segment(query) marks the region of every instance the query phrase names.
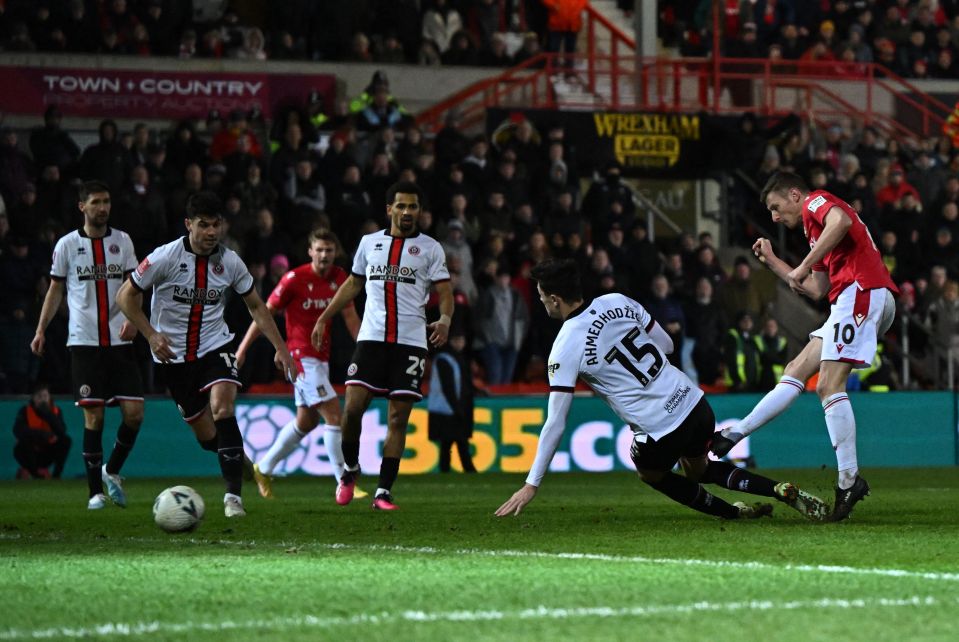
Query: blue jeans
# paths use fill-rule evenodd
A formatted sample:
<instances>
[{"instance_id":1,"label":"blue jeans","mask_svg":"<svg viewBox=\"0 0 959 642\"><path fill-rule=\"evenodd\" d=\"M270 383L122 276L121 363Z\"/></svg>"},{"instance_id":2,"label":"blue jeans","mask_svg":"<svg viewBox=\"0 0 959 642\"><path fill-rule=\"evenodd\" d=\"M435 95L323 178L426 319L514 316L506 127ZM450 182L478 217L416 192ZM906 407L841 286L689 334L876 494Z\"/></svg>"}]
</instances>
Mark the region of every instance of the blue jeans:
<instances>
[{"instance_id":1,"label":"blue jeans","mask_svg":"<svg viewBox=\"0 0 959 642\"><path fill-rule=\"evenodd\" d=\"M491 385L504 384L511 383L517 358L517 351L511 347L488 344L482 350L483 360L486 368L487 378L487 383Z\"/></svg>"}]
</instances>

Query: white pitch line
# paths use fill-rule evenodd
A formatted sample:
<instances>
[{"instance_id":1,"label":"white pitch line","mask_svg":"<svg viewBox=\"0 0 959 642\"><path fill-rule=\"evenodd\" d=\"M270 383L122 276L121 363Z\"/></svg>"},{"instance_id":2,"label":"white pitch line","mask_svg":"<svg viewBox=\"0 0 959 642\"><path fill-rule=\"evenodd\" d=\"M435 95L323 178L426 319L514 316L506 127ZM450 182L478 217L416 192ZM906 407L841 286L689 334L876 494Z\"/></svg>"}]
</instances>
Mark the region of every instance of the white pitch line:
<instances>
[{"instance_id":1,"label":"white pitch line","mask_svg":"<svg viewBox=\"0 0 959 642\"><path fill-rule=\"evenodd\" d=\"M412 610L358 615L347 617L329 617L308 615L234 621L204 622L170 622L156 621L127 623L115 622L83 627L54 627L42 629L14 629L0 630L0 640L105 637L130 637L157 634L184 634L198 632L212 632L290 629L320 629L333 626L392 625L401 620L410 623L553 620L584 618L644 618L708 612L730 613L744 611L795 611L823 609L845 610L869 608L959 606L959 598L946 599L929 596L912 596L904 598L880 598L860 599L826 598L777 602L770 600L723 602L698 601L689 603L622 607L550 607L541 605L534 608L508 611L493 610L429 611Z\"/></svg>"},{"instance_id":2,"label":"white pitch line","mask_svg":"<svg viewBox=\"0 0 959 642\"><path fill-rule=\"evenodd\" d=\"M959 572L918 571L892 568L855 567L836 565L773 564L753 561L748 562L683 558L661 558L642 556L628 556L594 553L480 549L447 549L432 547L418 547L391 545L308 542L265 542L253 540L222 540L172 536L168 538L123 538L124 541L143 543L166 543L210 546L217 545L248 548L265 547L288 549L316 548L330 550L365 551L371 552L382 551L406 554L502 557L609 562L623 564L666 565L754 571L776 571L846 575L857 575L953 582L959 582ZM0 534L0 541L25 539L19 534ZM58 541L61 537L51 537L49 541Z\"/></svg>"}]
</instances>

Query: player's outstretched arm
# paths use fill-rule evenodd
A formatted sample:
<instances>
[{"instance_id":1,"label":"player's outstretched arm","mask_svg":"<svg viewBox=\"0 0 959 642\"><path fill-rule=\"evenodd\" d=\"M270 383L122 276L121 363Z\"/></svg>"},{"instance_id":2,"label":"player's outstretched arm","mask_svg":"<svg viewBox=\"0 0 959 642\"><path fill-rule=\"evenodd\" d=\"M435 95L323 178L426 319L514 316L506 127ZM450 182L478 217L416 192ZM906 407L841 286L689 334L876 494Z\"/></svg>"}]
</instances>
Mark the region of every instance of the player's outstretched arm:
<instances>
[{"instance_id":1,"label":"player's outstretched arm","mask_svg":"<svg viewBox=\"0 0 959 642\"><path fill-rule=\"evenodd\" d=\"M495 515L501 517L509 515L519 515L527 504L533 499L555 453L565 429L567 416L571 405L573 396L571 392L564 392L552 391L549 396L547 418L540 435L534 462L524 486L520 489L508 500L496 510Z\"/></svg>"},{"instance_id":2,"label":"player's outstretched arm","mask_svg":"<svg viewBox=\"0 0 959 642\"><path fill-rule=\"evenodd\" d=\"M44 299L34 338L32 340L30 346L33 353L42 357L45 347L45 331L60 305L62 300L65 287L64 281L51 278L49 286Z\"/></svg>"},{"instance_id":3,"label":"player's outstretched arm","mask_svg":"<svg viewBox=\"0 0 959 642\"><path fill-rule=\"evenodd\" d=\"M286 379L291 383L296 380L296 371L292 357L277 327L272 314L257 293L255 289L251 289L243 298L253 318L254 322L275 348L276 352L274 361L278 369L282 371Z\"/></svg>"},{"instance_id":4,"label":"player's outstretched arm","mask_svg":"<svg viewBox=\"0 0 959 642\"><path fill-rule=\"evenodd\" d=\"M327 307L318 318L311 334L311 344L319 351L322 346L322 342L326 326L334 316L342 311L350 301L354 299L364 287L365 279L354 274L350 274L346 281L342 284Z\"/></svg>"}]
</instances>

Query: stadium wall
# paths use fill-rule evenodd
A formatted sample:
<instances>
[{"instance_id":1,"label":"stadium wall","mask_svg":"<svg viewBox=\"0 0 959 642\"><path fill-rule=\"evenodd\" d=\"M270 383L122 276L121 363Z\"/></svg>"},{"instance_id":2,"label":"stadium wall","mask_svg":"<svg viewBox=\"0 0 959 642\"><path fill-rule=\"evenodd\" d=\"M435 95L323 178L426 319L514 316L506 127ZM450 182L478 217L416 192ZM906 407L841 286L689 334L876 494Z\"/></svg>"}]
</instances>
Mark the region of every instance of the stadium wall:
<instances>
[{"instance_id":1,"label":"stadium wall","mask_svg":"<svg viewBox=\"0 0 959 642\"><path fill-rule=\"evenodd\" d=\"M889 394L852 393L858 427L860 464L864 467L956 466L956 427L952 392L900 392ZM475 410L474 459L478 470L526 473L533 462L539 431L546 414L546 398L504 396L479 399ZM130 477L189 476L218 475L216 457L200 449L171 400L148 399L144 427L123 474ZM550 468L552 472L630 470L629 449L631 434L600 399L585 397L574 402L563 440ZM750 439L749 452L734 451L731 456L752 456L760 468L834 466L834 457L828 440L817 396L805 393L788 412ZM268 448L278 430L294 416L289 398L248 396L238 400L237 415L249 455L256 457ZM437 471L438 449L427 437L428 414L422 403L412 412L403 471L406 475ZM278 469L279 473L331 474L320 431L314 431ZM376 471L386 430L384 401L376 400L364 417L361 465L365 471ZM12 426L23 400L0 400L0 477L10 480L15 474ZM74 445L63 476L70 478L82 476L82 416L80 410L64 400L59 401ZM709 397L721 426L745 415L759 399L760 395L719 395ZM108 410L103 451L110 452L119 418L118 410ZM454 449L453 466L459 470L459 461Z\"/></svg>"}]
</instances>

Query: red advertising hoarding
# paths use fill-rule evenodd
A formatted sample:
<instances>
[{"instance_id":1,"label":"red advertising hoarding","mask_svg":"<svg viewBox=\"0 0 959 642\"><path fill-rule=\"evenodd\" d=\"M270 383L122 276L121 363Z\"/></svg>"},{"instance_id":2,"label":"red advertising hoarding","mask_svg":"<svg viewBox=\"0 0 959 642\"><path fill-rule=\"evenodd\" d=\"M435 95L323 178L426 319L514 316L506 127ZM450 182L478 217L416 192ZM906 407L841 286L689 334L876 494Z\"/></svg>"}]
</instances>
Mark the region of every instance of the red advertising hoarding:
<instances>
[{"instance_id":1,"label":"red advertising hoarding","mask_svg":"<svg viewBox=\"0 0 959 642\"><path fill-rule=\"evenodd\" d=\"M278 105L289 102L304 103L312 90L317 90L326 98L328 108L332 107L335 88L335 76L330 74L302 74L256 73L89 69L0 66L0 111L16 114L42 114L49 105L58 105L65 115L73 117L154 118L164 119L203 118L213 108L225 114L234 109L249 110L257 106L267 118Z\"/></svg>"}]
</instances>

